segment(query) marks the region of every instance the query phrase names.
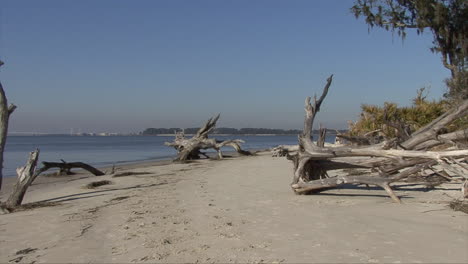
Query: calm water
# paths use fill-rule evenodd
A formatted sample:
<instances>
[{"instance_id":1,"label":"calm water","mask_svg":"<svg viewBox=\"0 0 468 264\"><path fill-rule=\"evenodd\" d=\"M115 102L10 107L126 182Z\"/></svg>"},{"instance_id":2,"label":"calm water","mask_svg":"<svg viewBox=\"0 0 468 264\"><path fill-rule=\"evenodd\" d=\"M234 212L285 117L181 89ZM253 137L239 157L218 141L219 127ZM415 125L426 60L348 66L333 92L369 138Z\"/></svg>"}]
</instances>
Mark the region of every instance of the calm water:
<instances>
[{"instance_id":1,"label":"calm water","mask_svg":"<svg viewBox=\"0 0 468 264\"><path fill-rule=\"evenodd\" d=\"M107 137L91 136L82 137L76 136L8 136L6 147L4 155L5 157L3 173L7 177L16 176L16 168L24 165L28 157L29 152L37 148L40 148L39 162L46 161L59 162L61 158L68 162L81 161L99 167L122 163L129 163L148 160L159 160L170 159L176 155L176 151L170 147L164 146L164 142L173 140L173 136L168 137L156 136L111 136ZM273 147L282 144L286 144L290 145L297 144L297 135L290 136L216 136L218 140L235 139L243 139L246 143L242 145L244 149L264 149ZM327 136L326 142L334 142L335 136ZM222 149L229 152L232 148Z\"/></svg>"}]
</instances>

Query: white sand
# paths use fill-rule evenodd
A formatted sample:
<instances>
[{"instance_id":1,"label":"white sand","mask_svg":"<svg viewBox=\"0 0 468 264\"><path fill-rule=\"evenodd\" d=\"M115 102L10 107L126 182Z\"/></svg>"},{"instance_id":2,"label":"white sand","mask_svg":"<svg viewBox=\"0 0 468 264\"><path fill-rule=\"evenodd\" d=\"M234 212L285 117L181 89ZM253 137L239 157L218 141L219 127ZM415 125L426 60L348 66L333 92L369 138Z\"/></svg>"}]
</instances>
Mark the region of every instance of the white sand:
<instances>
[{"instance_id":1,"label":"white sand","mask_svg":"<svg viewBox=\"0 0 468 264\"><path fill-rule=\"evenodd\" d=\"M458 185L446 184L434 191L426 192L405 185L396 193L402 197L403 205L393 204L384 191L374 188L346 188L327 191L320 195L298 196L291 191L289 184L292 179L292 164L284 158L273 158L266 153L255 157L242 157L217 161L199 161L194 163L157 166L134 166L125 170L136 172L149 172L150 174L112 178L108 176L83 178L79 175L72 178L40 178L26 195L26 203L46 200L61 202L58 206L37 208L0 216L0 262L99 262L262 262L374 262L397 263L420 262L427 263L468 262L468 219L466 214L452 211L447 205L450 197L459 195ZM114 183L91 190L83 188L88 182L109 179ZM20 249L36 249L28 253L16 254Z\"/></svg>"}]
</instances>

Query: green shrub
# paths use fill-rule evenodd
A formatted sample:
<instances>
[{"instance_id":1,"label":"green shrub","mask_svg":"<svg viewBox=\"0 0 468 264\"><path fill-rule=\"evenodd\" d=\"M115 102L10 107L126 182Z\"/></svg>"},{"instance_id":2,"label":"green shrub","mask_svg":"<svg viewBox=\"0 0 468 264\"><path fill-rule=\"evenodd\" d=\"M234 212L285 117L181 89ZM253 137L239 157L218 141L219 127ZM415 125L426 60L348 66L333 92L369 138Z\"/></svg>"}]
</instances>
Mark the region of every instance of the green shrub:
<instances>
[{"instance_id":1,"label":"green shrub","mask_svg":"<svg viewBox=\"0 0 468 264\"><path fill-rule=\"evenodd\" d=\"M357 122L351 122L348 134L351 136L363 136L370 132L378 130L387 137L391 138L397 136L397 130L393 127L388 125L389 123L398 124L403 124L409 128L410 132L413 132L429 123L450 109L452 105L445 99L431 101L426 98L425 87L418 90L417 95L413 100L412 106L406 107L398 107L396 103L385 102L383 108L382 106L362 104L361 108L362 110L360 118ZM468 117L462 117L447 128L447 132L468 127Z\"/></svg>"}]
</instances>

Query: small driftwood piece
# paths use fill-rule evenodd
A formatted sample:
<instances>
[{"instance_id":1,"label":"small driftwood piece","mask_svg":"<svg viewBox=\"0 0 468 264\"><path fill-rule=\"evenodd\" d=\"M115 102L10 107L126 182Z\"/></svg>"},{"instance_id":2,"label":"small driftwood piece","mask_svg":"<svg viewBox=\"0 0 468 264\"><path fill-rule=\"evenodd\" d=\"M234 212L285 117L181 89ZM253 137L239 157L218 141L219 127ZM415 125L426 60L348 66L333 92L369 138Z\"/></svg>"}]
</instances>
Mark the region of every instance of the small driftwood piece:
<instances>
[{"instance_id":1,"label":"small driftwood piece","mask_svg":"<svg viewBox=\"0 0 468 264\"><path fill-rule=\"evenodd\" d=\"M283 157L291 154L295 154L299 149L299 146L297 145L279 145L279 146L272 148L271 151L273 157Z\"/></svg>"},{"instance_id":2,"label":"small driftwood piece","mask_svg":"<svg viewBox=\"0 0 468 264\"><path fill-rule=\"evenodd\" d=\"M41 173L53 168L59 168L58 176L59 175L70 175L75 174L70 170L73 168L80 168L85 170L91 173L96 176L101 176L106 174L103 172L88 164L81 162L65 162L64 160L60 160L63 162L42 162L43 166L39 169L38 169L37 175L41 174Z\"/></svg>"},{"instance_id":3,"label":"small driftwood piece","mask_svg":"<svg viewBox=\"0 0 468 264\"><path fill-rule=\"evenodd\" d=\"M406 139L400 144L396 144L399 140L395 139L379 143L366 146L352 146L324 147L322 143L323 135L321 134L317 144L312 141L312 134L313 122L327 94L332 81L333 75L328 78L322 94L318 101L316 96L311 104L311 98L307 97L305 103L305 117L303 133L299 137L299 149L297 154L289 157L294 162L294 176L291 186L295 193L299 194L319 192L345 184L358 184L375 185L383 188L394 201L399 203L400 199L395 194L389 184L403 180L418 172L436 165L442 166L445 170L462 176L465 171L465 162L468 155L468 149L461 149L441 151L421 151L417 148L428 141L437 140L437 133L456 119L468 113L468 100L434 121L429 125L410 135L405 135ZM367 175L330 176L331 170L358 168L369 170ZM462 158L460 162L456 159ZM363 157L358 159L355 157Z\"/></svg>"},{"instance_id":4,"label":"small driftwood piece","mask_svg":"<svg viewBox=\"0 0 468 264\"><path fill-rule=\"evenodd\" d=\"M222 160L223 156L221 150L221 148L225 146L229 146L235 149L239 154L244 155L252 155L252 153L248 151L242 150L241 145L244 141L239 139L223 141L219 141L215 139L208 138L208 134L214 130L220 115L214 117L209 119L197 132L192 138L186 138L183 132L176 133L174 142L165 142L165 145L173 147L178 151L178 154L174 161L184 162L188 160L199 159L201 154L202 156L209 157L204 153L200 150L208 149L212 149L216 150L218 158Z\"/></svg>"}]
</instances>

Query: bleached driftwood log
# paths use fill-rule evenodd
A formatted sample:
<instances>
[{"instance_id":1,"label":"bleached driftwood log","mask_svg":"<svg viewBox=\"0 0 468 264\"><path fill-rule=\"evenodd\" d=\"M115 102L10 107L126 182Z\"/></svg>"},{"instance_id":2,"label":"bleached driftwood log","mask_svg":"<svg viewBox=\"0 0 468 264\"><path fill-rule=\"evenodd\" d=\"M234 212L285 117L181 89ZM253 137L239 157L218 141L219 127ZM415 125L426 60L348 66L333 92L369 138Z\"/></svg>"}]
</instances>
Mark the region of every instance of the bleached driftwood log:
<instances>
[{"instance_id":1,"label":"bleached driftwood log","mask_svg":"<svg viewBox=\"0 0 468 264\"><path fill-rule=\"evenodd\" d=\"M297 145L279 145L279 146L272 148L271 151L273 157L283 157L289 155L295 154L299 149L299 146Z\"/></svg>"},{"instance_id":2,"label":"bleached driftwood log","mask_svg":"<svg viewBox=\"0 0 468 264\"><path fill-rule=\"evenodd\" d=\"M313 142L311 133L314 119L320 108L327 94L332 81L333 74L328 79L322 94L318 101L315 96L312 105L310 96L306 98L305 105L306 114L303 132L299 137L299 150L297 155L291 157L294 163L294 176L291 186L296 193L306 193L317 192L335 187L344 184L364 184L381 186L395 202L400 202L399 198L395 195L390 186L391 183L402 180L423 169L439 164L455 171L453 166L446 164L445 159L453 159L461 157L468 157L468 149L444 151L424 151L412 150L417 146L429 140L436 140L435 135L445 126L468 112L468 100L436 120L429 126L424 127L412 135L400 145L407 147L402 148L393 141L387 141L377 144L361 147L344 146L340 147L327 147L319 146ZM345 168L364 168L371 169L377 173L369 171L369 175L349 176L340 176L330 177L329 171ZM365 159L344 159L349 157L368 157Z\"/></svg>"},{"instance_id":3,"label":"bleached driftwood log","mask_svg":"<svg viewBox=\"0 0 468 264\"><path fill-rule=\"evenodd\" d=\"M0 81L0 190L2 186L3 174L3 159L4 161L3 155L5 147L7 137L9 120L10 116L16 108L16 106L12 104L8 105L7 99L1 83ZM0 59L0 67L4 64Z\"/></svg>"},{"instance_id":4,"label":"bleached driftwood log","mask_svg":"<svg viewBox=\"0 0 468 264\"><path fill-rule=\"evenodd\" d=\"M220 141L213 139L208 138L208 134L214 130L220 115L219 114L213 118L211 118L198 130L196 135L191 138L186 138L183 132L179 133L176 133L174 142L165 142L165 145L173 147L178 151L178 156L173 160L183 162L188 160L200 158L200 155L208 156L199 150L205 149L212 149L216 150L219 159L223 158L221 148L225 146L229 146L235 149L239 154L244 155L252 155L252 153L248 151L242 150L240 144L244 143L244 141L239 139L234 140Z\"/></svg>"},{"instance_id":5,"label":"bleached driftwood log","mask_svg":"<svg viewBox=\"0 0 468 264\"><path fill-rule=\"evenodd\" d=\"M29 158L25 166L21 167L16 170L18 178L13 190L13 191L5 203L0 205L4 210L10 211L17 207L21 205L25 194L28 188L36 178L38 175L35 170L36 168L39 155L39 151L38 149L30 153Z\"/></svg>"}]
</instances>

